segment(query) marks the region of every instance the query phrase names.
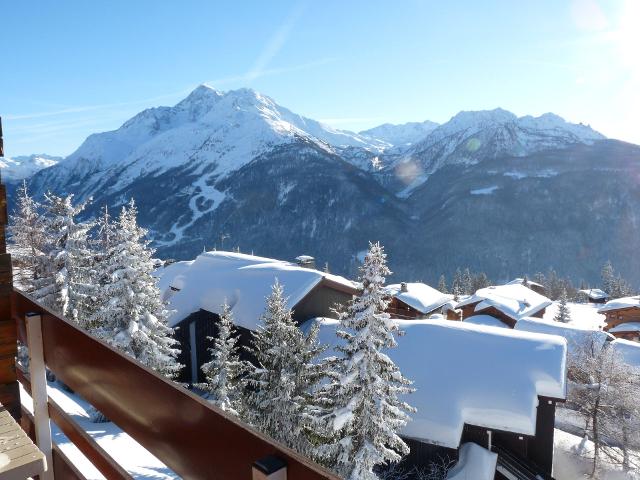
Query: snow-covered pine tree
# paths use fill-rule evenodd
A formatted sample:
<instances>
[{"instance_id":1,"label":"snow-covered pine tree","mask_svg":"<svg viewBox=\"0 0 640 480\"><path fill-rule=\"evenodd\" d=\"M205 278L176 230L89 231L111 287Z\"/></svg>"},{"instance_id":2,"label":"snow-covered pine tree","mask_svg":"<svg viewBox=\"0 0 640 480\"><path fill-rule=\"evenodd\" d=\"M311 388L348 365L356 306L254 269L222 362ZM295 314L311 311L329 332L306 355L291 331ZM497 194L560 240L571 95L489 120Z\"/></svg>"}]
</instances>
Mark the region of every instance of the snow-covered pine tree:
<instances>
[{"instance_id":1,"label":"snow-covered pine tree","mask_svg":"<svg viewBox=\"0 0 640 480\"><path fill-rule=\"evenodd\" d=\"M482 272L474 276L473 286L472 290L472 294L476 292L478 290L490 286L490 282L487 276L484 272Z\"/></svg>"},{"instance_id":2,"label":"snow-covered pine tree","mask_svg":"<svg viewBox=\"0 0 640 480\"><path fill-rule=\"evenodd\" d=\"M462 278L462 273L460 269L461 268L457 268L452 281L451 287L451 291L456 301L460 295L464 294Z\"/></svg>"},{"instance_id":3,"label":"snow-covered pine tree","mask_svg":"<svg viewBox=\"0 0 640 480\"><path fill-rule=\"evenodd\" d=\"M15 273L14 281L17 287L28 293L34 292L34 280L38 278L38 269L45 245L45 219L41 211L43 207L31 197L28 192L25 180L18 190L15 215L11 216L11 223L9 227L10 240L13 246L11 253L14 261Z\"/></svg>"},{"instance_id":4,"label":"snow-covered pine tree","mask_svg":"<svg viewBox=\"0 0 640 480\"><path fill-rule=\"evenodd\" d=\"M88 202L84 202L77 205L73 205L73 195L59 197L49 192L45 196L45 228L44 255L38 257L38 262L32 295L37 300L76 322L81 326L85 325L86 319L94 312L95 302L91 297L94 268L94 258L89 246L88 233L94 224L78 221L77 217L84 209Z\"/></svg>"},{"instance_id":5,"label":"snow-covered pine tree","mask_svg":"<svg viewBox=\"0 0 640 480\"><path fill-rule=\"evenodd\" d=\"M210 350L212 359L201 367L206 377L205 388L209 394L209 400L221 409L234 415L238 415L238 394L237 390L243 365L239 359L237 342L238 338L236 334L229 305L225 303L222 307L218 329L218 335L214 338L209 336L209 340L213 341L213 346Z\"/></svg>"},{"instance_id":6,"label":"snow-covered pine tree","mask_svg":"<svg viewBox=\"0 0 640 480\"><path fill-rule=\"evenodd\" d=\"M541 272L537 272L533 277L533 280L537 283L542 285L546 285L546 279L545 275Z\"/></svg>"},{"instance_id":7,"label":"snow-covered pine tree","mask_svg":"<svg viewBox=\"0 0 640 480\"><path fill-rule=\"evenodd\" d=\"M470 295L474 293L473 286L473 278L469 269L470 268L465 268L461 278L461 286L462 290L465 295Z\"/></svg>"},{"instance_id":8,"label":"snow-covered pine tree","mask_svg":"<svg viewBox=\"0 0 640 480\"><path fill-rule=\"evenodd\" d=\"M607 261L603 266L601 272L601 282L602 290L612 297L613 294L615 280L615 276L613 267L610 261Z\"/></svg>"},{"instance_id":9,"label":"snow-covered pine tree","mask_svg":"<svg viewBox=\"0 0 640 480\"><path fill-rule=\"evenodd\" d=\"M85 321L85 328L92 333L97 334L98 329L105 325L97 323L99 319L105 318L99 315L98 311L106 308L110 298L107 291L102 287L111 283L112 265L113 265L112 258L115 252L114 248L117 237L117 226L109 213L107 206L105 204L101 214L95 222L95 233L90 243L93 253L95 262L91 292L91 296L94 300L95 306L91 316Z\"/></svg>"},{"instance_id":10,"label":"snow-covered pine tree","mask_svg":"<svg viewBox=\"0 0 640 480\"><path fill-rule=\"evenodd\" d=\"M335 462L333 468L341 475L352 480L374 480L378 478L374 470L375 465L397 462L410 451L398 434L410 418L407 413L415 410L397 397L401 394L411 393L410 381L403 377L399 369L383 351L397 346L393 333L399 333L398 326L385 311L389 301L384 289L385 278L390 272L386 264L386 256L380 243L371 244L361 270L360 280L363 286L363 293L352 301L341 315L338 336L345 340L345 344L339 348L343 355L339 362L339 378L328 387L335 402L334 412L327 416L335 435L334 442L320 449L320 454L329 462Z\"/></svg>"},{"instance_id":11,"label":"snow-covered pine tree","mask_svg":"<svg viewBox=\"0 0 640 480\"><path fill-rule=\"evenodd\" d=\"M438 290L439 292L447 294L448 292L446 281L444 274L442 274L439 279L438 286Z\"/></svg>"},{"instance_id":12,"label":"snow-covered pine tree","mask_svg":"<svg viewBox=\"0 0 640 480\"><path fill-rule=\"evenodd\" d=\"M109 254L114 243L117 237L117 233L116 226L109 212L107 204L105 205L100 216L96 221L96 233L94 243L96 245L95 249L101 261Z\"/></svg>"},{"instance_id":13,"label":"snow-covered pine tree","mask_svg":"<svg viewBox=\"0 0 640 480\"><path fill-rule=\"evenodd\" d=\"M566 290L563 289L559 299L559 303L558 310L553 320L563 323L568 323L571 319L570 311L566 301L568 301L567 296Z\"/></svg>"},{"instance_id":14,"label":"snow-covered pine tree","mask_svg":"<svg viewBox=\"0 0 640 480\"><path fill-rule=\"evenodd\" d=\"M162 300L156 279L152 274L155 268L152 256L154 252L149 246L150 241L145 238L147 232L137 224L137 209L132 199L127 208L123 207L116 224L116 236L108 256L108 263L104 271L104 278L109 280L101 287L102 296L98 302L101 308L91 318L91 323L95 328L95 334L118 349L168 378L174 378L181 368L176 359L179 352L175 347L177 342L172 336L173 331L167 324L168 312Z\"/></svg>"},{"instance_id":15,"label":"snow-covered pine tree","mask_svg":"<svg viewBox=\"0 0 640 480\"><path fill-rule=\"evenodd\" d=\"M619 298L633 295L633 290L628 282L627 282L619 273L613 282L611 292L611 298Z\"/></svg>"},{"instance_id":16,"label":"snow-covered pine tree","mask_svg":"<svg viewBox=\"0 0 640 480\"><path fill-rule=\"evenodd\" d=\"M265 312L261 319L262 323L253 334L253 346L251 350L258 364L249 369L243 381L245 395L243 399L244 419L275 439L304 454L310 454L311 446L308 436L316 409L313 396L316 389L326 374L326 363L316 360L326 347L319 344L317 327L312 328L309 334L305 336L295 323L287 304L282 285L276 280L271 295L267 298Z\"/></svg>"}]
</instances>

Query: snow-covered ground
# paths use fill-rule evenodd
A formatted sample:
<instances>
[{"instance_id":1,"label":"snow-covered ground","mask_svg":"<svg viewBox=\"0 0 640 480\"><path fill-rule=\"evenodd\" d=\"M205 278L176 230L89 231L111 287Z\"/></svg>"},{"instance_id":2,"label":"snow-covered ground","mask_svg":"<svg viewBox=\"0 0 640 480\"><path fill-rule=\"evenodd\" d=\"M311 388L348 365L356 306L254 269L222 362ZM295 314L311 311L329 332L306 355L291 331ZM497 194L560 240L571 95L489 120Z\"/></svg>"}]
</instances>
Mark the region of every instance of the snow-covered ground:
<instances>
[{"instance_id":1,"label":"snow-covered ground","mask_svg":"<svg viewBox=\"0 0 640 480\"><path fill-rule=\"evenodd\" d=\"M62 389L59 384L53 382L48 384L48 395L115 460L135 479L156 480L163 480L180 478L158 459L112 422L95 424L90 421L88 412L90 405L78 396ZM88 480L101 480L105 478L60 430L52 421L52 434L53 442L57 444L64 453ZM32 399L25 390L21 388L21 400L26 409L33 413Z\"/></svg>"},{"instance_id":2,"label":"snow-covered ground","mask_svg":"<svg viewBox=\"0 0 640 480\"><path fill-rule=\"evenodd\" d=\"M554 478L557 480L574 480L586 477L591 471L591 466L593 451L593 443L580 437L564 431L556 429L554 439L555 448L554 455ZM601 464L600 480L636 480L640 479L640 472L623 472L620 467L603 461Z\"/></svg>"}]
</instances>

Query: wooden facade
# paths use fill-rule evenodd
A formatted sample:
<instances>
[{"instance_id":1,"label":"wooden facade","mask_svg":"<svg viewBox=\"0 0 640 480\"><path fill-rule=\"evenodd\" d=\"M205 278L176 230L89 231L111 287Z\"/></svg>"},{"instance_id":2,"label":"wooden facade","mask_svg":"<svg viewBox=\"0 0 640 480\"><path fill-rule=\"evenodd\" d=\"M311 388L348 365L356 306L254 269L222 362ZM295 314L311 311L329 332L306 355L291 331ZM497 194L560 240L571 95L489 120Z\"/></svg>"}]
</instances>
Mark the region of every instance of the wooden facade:
<instances>
[{"instance_id":1,"label":"wooden facade","mask_svg":"<svg viewBox=\"0 0 640 480\"><path fill-rule=\"evenodd\" d=\"M608 331L614 327L618 327L626 323L640 323L640 306L638 307L629 307L602 312L605 316L605 320L606 324L603 330ZM623 331L618 331L616 332L611 332L615 337L635 341L640 341L640 332L634 331L625 332Z\"/></svg>"},{"instance_id":2,"label":"wooden facade","mask_svg":"<svg viewBox=\"0 0 640 480\"><path fill-rule=\"evenodd\" d=\"M21 414L19 388L15 363L15 358L17 354L17 334L16 325L11 316L12 272L11 256L6 250L6 230L8 223L8 215L6 193L6 187L0 183L0 402L11 414L15 419L19 419ZM0 157L4 155L4 151L2 131L2 123L0 117Z\"/></svg>"},{"instance_id":3,"label":"wooden facade","mask_svg":"<svg viewBox=\"0 0 640 480\"><path fill-rule=\"evenodd\" d=\"M494 307L489 307L479 311L475 311L476 306L480 303L480 301L473 303L458 308L462 313L462 319L465 319L475 315L488 315L497 318L511 328L514 328L518 320L508 315ZM543 318L546 308L543 308L529 316L539 318Z\"/></svg>"},{"instance_id":4,"label":"wooden facade","mask_svg":"<svg viewBox=\"0 0 640 480\"><path fill-rule=\"evenodd\" d=\"M405 319L413 319L426 318L432 313L433 313L439 309L435 309L434 311L426 313L426 314L419 311L410 306L396 297L392 297L388 307L386 311L394 318Z\"/></svg>"},{"instance_id":5,"label":"wooden facade","mask_svg":"<svg viewBox=\"0 0 640 480\"><path fill-rule=\"evenodd\" d=\"M185 383L192 384L204 382L204 375L201 369L202 365L212 358L209 350L212 346L212 342L209 338L217 338L218 330L219 315L204 309L200 309L179 322L176 326L174 337L180 344L181 352L177 360L185 367L180 372L178 380ZM345 305L358 292L355 288L351 290L340 284L328 281L322 281L309 292L292 310L292 316L295 322L299 325L310 319L318 317L331 317L335 316L333 309L336 305ZM241 358L248 361L254 361L247 349L251 346L252 330L239 326L235 326L238 335Z\"/></svg>"},{"instance_id":6,"label":"wooden facade","mask_svg":"<svg viewBox=\"0 0 640 480\"><path fill-rule=\"evenodd\" d=\"M496 453L517 459L517 463L524 465L530 471L535 471L541 479L552 479L555 413L557 399L539 397L536 420L536 431L534 436L523 435L502 430L495 430L473 425L465 424L460 441L460 445L469 442L473 442ZM409 466L426 467L430 463L442 460L449 461L458 461L458 450L426 443L420 440L405 438L405 442L409 445L411 450L409 454L402 462ZM511 478L498 472L495 478L500 480Z\"/></svg>"}]
</instances>

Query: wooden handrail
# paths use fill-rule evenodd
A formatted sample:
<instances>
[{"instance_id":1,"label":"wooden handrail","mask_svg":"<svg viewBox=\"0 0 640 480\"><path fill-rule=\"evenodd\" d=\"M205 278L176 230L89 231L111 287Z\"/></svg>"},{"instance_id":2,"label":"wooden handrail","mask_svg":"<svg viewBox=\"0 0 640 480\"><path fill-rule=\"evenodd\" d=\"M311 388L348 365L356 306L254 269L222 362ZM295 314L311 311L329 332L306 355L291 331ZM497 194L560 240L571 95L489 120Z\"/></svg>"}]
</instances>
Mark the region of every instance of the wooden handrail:
<instances>
[{"instance_id":1,"label":"wooden handrail","mask_svg":"<svg viewBox=\"0 0 640 480\"><path fill-rule=\"evenodd\" d=\"M278 456L287 463L287 477L291 480L340 480L337 476L288 448L283 446L197 396L91 336L72 323L62 318L18 291L13 291L13 315L20 326L27 313L39 313L42 318L42 335L45 364L58 378L104 414L124 431L184 479L220 479L249 480L252 476L252 466L255 461L270 455Z\"/></svg>"}]
</instances>

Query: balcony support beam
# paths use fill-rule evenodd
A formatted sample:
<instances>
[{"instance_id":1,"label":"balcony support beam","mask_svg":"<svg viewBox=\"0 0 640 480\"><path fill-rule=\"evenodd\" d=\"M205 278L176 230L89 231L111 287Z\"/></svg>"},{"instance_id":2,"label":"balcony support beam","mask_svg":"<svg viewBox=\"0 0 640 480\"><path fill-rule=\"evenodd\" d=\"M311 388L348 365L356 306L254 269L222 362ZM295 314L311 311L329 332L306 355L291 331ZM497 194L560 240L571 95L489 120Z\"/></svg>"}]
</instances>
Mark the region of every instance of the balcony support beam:
<instances>
[{"instance_id":1,"label":"balcony support beam","mask_svg":"<svg viewBox=\"0 0 640 480\"><path fill-rule=\"evenodd\" d=\"M54 480L53 474L52 445L51 431L48 404L47 384L42 337L42 320L40 314L27 314L26 323L29 346L29 366L31 382L31 393L33 401L36 444L45 456L47 465L47 470L39 476L41 480Z\"/></svg>"}]
</instances>

